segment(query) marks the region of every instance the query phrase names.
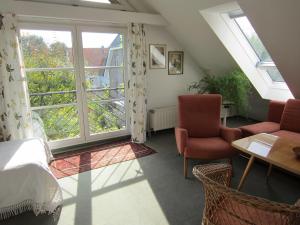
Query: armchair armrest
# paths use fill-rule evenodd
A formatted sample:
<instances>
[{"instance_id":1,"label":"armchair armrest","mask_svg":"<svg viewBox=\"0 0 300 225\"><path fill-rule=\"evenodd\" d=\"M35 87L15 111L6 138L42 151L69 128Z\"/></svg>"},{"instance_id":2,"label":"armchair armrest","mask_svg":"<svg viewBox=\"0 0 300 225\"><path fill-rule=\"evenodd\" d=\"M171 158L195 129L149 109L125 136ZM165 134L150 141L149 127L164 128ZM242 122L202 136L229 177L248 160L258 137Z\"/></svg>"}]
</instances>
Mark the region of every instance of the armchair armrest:
<instances>
[{"instance_id":1,"label":"armchair armrest","mask_svg":"<svg viewBox=\"0 0 300 225\"><path fill-rule=\"evenodd\" d=\"M227 142L231 144L231 142L232 142L242 137L242 133L240 129L236 128L230 128L222 126L221 126L220 130L221 134L221 137Z\"/></svg>"},{"instance_id":2,"label":"armchair armrest","mask_svg":"<svg viewBox=\"0 0 300 225\"><path fill-rule=\"evenodd\" d=\"M178 151L180 154L184 153L185 148L187 144L188 135L188 131L186 129L182 128L177 128L176 126L175 130L175 134L177 147Z\"/></svg>"},{"instance_id":3,"label":"armchair armrest","mask_svg":"<svg viewBox=\"0 0 300 225\"><path fill-rule=\"evenodd\" d=\"M297 206L299 206L300 208L300 199L298 199L294 205Z\"/></svg>"},{"instance_id":4,"label":"armchair armrest","mask_svg":"<svg viewBox=\"0 0 300 225\"><path fill-rule=\"evenodd\" d=\"M193 168L193 172L194 176L198 178L199 180L205 184L211 180L228 187L230 186L232 171L232 167L230 164L226 163L211 163L213 164L198 165Z\"/></svg>"}]
</instances>

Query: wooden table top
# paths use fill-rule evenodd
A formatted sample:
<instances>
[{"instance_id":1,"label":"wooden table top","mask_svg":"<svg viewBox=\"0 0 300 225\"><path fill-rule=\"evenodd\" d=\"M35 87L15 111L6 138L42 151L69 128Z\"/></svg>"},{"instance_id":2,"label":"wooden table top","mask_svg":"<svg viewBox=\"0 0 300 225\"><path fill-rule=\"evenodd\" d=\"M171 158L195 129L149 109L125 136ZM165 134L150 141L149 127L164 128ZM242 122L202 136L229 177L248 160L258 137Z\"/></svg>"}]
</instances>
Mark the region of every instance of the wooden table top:
<instances>
[{"instance_id":1,"label":"wooden table top","mask_svg":"<svg viewBox=\"0 0 300 225\"><path fill-rule=\"evenodd\" d=\"M296 156L292 149L297 146L300 146L300 141L294 141L284 138L264 133L263 133L237 140L232 142L232 146L237 149L248 154L252 155L265 161L272 164L294 173L300 175L300 158Z\"/></svg>"}]
</instances>

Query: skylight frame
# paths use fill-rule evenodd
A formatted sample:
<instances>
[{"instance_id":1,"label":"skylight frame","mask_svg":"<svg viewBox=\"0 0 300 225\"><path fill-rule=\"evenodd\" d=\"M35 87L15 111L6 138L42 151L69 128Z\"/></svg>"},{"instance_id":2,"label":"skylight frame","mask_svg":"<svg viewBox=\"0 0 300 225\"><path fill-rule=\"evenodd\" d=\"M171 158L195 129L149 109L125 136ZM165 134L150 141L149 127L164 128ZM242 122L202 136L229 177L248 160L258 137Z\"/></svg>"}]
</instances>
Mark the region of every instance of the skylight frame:
<instances>
[{"instance_id":1,"label":"skylight frame","mask_svg":"<svg viewBox=\"0 0 300 225\"><path fill-rule=\"evenodd\" d=\"M257 56L233 20L229 17L229 12L237 11L241 9L237 2L231 2L212 7L207 9L199 10L199 14L200 13L224 46L236 62L240 67L263 99L274 100L286 101L286 100L294 97L290 90L285 82L273 82L269 76L264 69L257 67Z\"/></svg>"},{"instance_id":2,"label":"skylight frame","mask_svg":"<svg viewBox=\"0 0 300 225\"><path fill-rule=\"evenodd\" d=\"M272 80L270 76L266 70L264 66L260 66L261 61L257 54L247 39L244 34L236 23L232 18L232 16L230 13L233 11L229 10L231 11L226 11L219 14L223 21L227 26L239 44L239 45L242 51L243 50L251 64L256 70L257 74L259 74L260 78L263 79L265 84L273 89L278 89L289 90L285 82L276 82ZM238 11L242 12L240 9ZM232 10L235 11L237 10ZM243 14L238 14L241 15Z\"/></svg>"},{"instance_id":3,"label":"skylight frame","mask_svg":"<svg viewBox=\"0 0 300 225\"><path fill-rule=\"evenodd\" d=\"M114 0L120 3L118 4L109 4L105 3L97 2L94 0L17 0L15 1L26 2L33 2L45 4L49 4L64 5L78 7L86 7L104 9L120 10L127 11L134 11L134 8L126 1L128 0Z\"/></svg>"},{"instance_id":4,"label":"skylight frame","mask_svg":"<svg viewBox=\"0 0 300 225\"><path fill-rule=\"evenodd\" d=\"M237 20L237 18L245 17L248 21L250 25L251 26L252 26L250 22L244 13L241 11L238 13L234 12L229 12L228 14L230 18L234 21L236 25L239 29L242 34L247 41L249 45L252 49L255 54L256 54L258 61L256 64L256 67L265 70L265 71L271 79L273 82L278 83L285 83L285 82L277 67L273 61L269 53L265 47L256 33L253 27L252 27L258 39L261 43L270 60L263 60L259 54L257 49L253 45L245 33L244 29L241 26ZM281 80L277 80L273 79L272 75L268 72L268 69L273 69L277 70L280 76L279 79Z\"/></svg>"}]
</instances>

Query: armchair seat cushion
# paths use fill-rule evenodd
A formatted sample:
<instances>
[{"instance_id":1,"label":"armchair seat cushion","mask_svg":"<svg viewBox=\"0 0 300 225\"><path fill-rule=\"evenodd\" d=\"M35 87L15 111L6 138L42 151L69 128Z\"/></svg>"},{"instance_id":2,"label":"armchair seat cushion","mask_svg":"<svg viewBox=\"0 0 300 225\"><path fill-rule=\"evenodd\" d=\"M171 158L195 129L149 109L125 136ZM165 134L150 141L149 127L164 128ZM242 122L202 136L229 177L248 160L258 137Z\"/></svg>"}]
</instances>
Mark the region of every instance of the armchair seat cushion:
<instances>
[{"instance_id":1,"label":"armchair seat cushion","mask_svg":"<svg viewBox=\"0 0 300 225\"><path fill-rule=\"evenodd\" d=\"M284 130L280 130L271 134L273 135L289 139L294 140L300 140L300 133L293 132L291 131Z\"/></svg>"},{"instance_id":2,"label":"armchair seat cushion","mask_svg":"<svg viewBox=\"0 0 300 225\"><path fill-rule=\"evenodd\" d=\"M210 138L188 138L187 142L187 146L185 152L185 157L189 158L210 159L217 159L226 158L232 156L236 153L232 148L230 144L221 138L219 137L214 137Z\"/></svg>"},{"instance_id":3,"label":"armchair seat cushion","mask_svg":"<svg viewBox=\"0 0 300 225\"><path fill-rule=\"evenodd\" d=\"M272 133L280 130L280 124L275 122L259 122L261 123L251 124L253 125L248 125L240 127L241 131L242 129L243 137L246 137L260 133Z\"/></svg>"}]
</instances>

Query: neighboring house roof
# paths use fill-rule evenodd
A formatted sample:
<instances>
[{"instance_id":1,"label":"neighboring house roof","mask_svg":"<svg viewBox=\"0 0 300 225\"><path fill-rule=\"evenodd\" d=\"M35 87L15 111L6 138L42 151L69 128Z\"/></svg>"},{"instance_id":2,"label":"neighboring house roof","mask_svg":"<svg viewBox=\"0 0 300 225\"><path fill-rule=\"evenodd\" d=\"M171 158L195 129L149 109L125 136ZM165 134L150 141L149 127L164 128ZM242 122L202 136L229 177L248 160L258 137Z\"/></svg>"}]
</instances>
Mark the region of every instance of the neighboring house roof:
<instances>
[{"instance_id":1,"label":"neighboring house roof","mask_svg":"<svg viewBox=\"0 0 300 225\"><path fill-rule=\"evenodd\" d=\"M109 48L84 48L83 51L85 61L85 65L88 66L101 66L99 65L105 66L106 64L106 60L109 52Z\"/></svg>"}]
</instances>

